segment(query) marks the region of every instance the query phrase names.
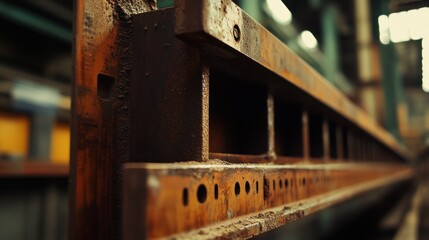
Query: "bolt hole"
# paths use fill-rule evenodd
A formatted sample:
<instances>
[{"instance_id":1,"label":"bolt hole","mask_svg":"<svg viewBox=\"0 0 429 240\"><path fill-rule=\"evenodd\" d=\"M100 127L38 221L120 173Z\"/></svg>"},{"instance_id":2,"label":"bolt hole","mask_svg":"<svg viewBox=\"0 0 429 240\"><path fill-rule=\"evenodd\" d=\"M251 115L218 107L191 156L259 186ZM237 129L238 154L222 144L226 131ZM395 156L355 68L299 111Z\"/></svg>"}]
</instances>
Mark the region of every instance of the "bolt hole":
<instances>
[{"instance_id":1,"label":"bolt hole","mask_svg":"<svg viewBox=\"0 0 429 240\"><path fill-rule=\"evenodd\" d=\"M240 193L240 185L237 181L235 184L235 194L237 197Z\"/></svg>"},{"instance_id":2,"label":"bolt hole","mask_svg":"<svg viewBox=\"0 0 429 240\"><path fill-rule=\"evenodd\" d=\"M113 77L105 74L99 73L97 76L97 96L101 99L107 101L112 100L115 96L115 83L116 79Z\"/></svg>"},{"instance_id":3,"label":"bolt hole","mask_svg":"<svg viewBox=\"0 0 429 240\"><path fill-rule=\"evenodd\" d=\"M233 35L235 40L238 41L240 40L241 36L241 34L239 26L236 24L235 24L233 28Z\"/></svg>"},{"instance_id":4,"label":"bolt hole","mask_svg":"<svg viewBox=\"0 0 429 240\"><path fill-rule=\"evenodd\" d=\"M284 181L285 183L284 184L286 189L288 187L289 183L288 179L285 179Z\"/></svg>"},{"instance_id":5,"label":"bolt hole","mask_svg":"<svg viewBox=\"0 0 429 240\"><path fill-rule=\"evenodd\" d=\"M282 189L282 184L283 186L282 181L282 180L279 180L279 188Z\"/></svg>"},{"instance_id":6,"label":"bolt hole","mask_svg":"<svg viewBox=\"0 0 429 240\"><path fill-rule=\"evenodd\" d=\"M250 191L250 185L248 181L247 180L245 184L245 189L247 195Z\"/></svg>"},{"instance_id":7,"label":"bolt hole","mask_svg":"<svg viewBox=\"0 0 429 240\"><path fill-rule=\"evenodd\" d=\"M263 182L263 191L264 199L266 200L268 199L270 195L269 190L269 181L268 179L264 177Z\"/></svg>"},{"instance_id":8,"label":"bolt hole","mask_svg":"<svg viewBox=\"0 0 429 240\"><path fill-rule=\"evenodd\" d=\"M302 185L305 186L306 184L306 178L302 178Z\"/></svg>"},{"instance_id":9,"label":"bolt hole","mask_svg":"<svg viewBox=\"0 0 429 240\"><path fill-rule=\"evenodd\" d=\"M214 198L217 199L218 199L218 184L215 184L214 191Z\"/></svg>"},{"instance_id":10,"label":"bolt hole","mask_svg":"<svg viewBox=\"0 0 429 240\"><path fill-rule=\"evenodd\" d=\"M257 180L256 182L256 193L260 192L259 191L259 184Z\"/></svg>"},{"instance_id":11,"label":"bolt hole","mask_svg":"<svg viewBox=\"0 0 429 240\"><path fill-rule=\"evenodd\" d=\"M205 185L204 184L200 184L197 190L197 196L198 200L200 203L204 203L207 197L207 189Z\"/></svg>"},{"instance_id":12,"label":"bolt hole","mask_svg":"<svg viewBox=\"0 0 429 240\"><path fill-rule=\"evenodd\" d=\"M275 180L273 180L273 190L275 190L276 186Z\"/></svg>"},{"instance_id":13,"label":"bolt hole","mask_svg":"<svg viewBox=\"0 0 429 240\"><path fill-rule=\"evenodd\" d=\"M189 189L185 188L183 190L183 200L182 198L183 202L183 205L186 206L188 205L188 190Z\"/></svg>"}]
</instances>

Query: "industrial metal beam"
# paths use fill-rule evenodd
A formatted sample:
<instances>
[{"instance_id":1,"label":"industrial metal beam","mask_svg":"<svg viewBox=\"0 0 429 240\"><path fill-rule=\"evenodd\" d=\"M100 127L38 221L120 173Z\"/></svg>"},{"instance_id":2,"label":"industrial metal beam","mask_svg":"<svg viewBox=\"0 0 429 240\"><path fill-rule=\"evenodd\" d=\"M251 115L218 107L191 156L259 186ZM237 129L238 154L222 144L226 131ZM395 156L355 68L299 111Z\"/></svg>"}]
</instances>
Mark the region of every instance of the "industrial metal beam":
<instances>
[{"instance_id":1,"label":"industrial metal beam","mask_svg":"<svg viewBox=\"0 0 429 240\"><path fill-rule=\"evenodd\" d=\"M124 239L148 239L166 237L185 239L198 236L205 239L221 238L248 238L297 220L313 213L366 192L407 180L412 176L412 169L398 165L372 164L316 164L294 165L274 165L254 164L240 165L226 164L220 161L211 161L204 164L191 163L163 164L127 163L124 169L124 228L123 235Z\"/></svg>"},{"instance_id":2,"label":"industrial metal beam","mask_svg":"<svg viewBox=\"0 0 429 240\"><path fill-rule=\"evenodd\" d=\"M198 4L185 0L181 0L176 2L176 34L183 39L205 49L212 48L212 52L220 48L225 51L217 54L227 53L222 56L225 62L234 57L241 58L245 55L247 64L256 64L278 75L282 81L289 83L300 91L338 113L352 123L369 134L404 158L410 158L404 146L382 128L366 113L355 105L308 65L304 62L286 46L266 29L257 23L231 1L213 1L205 0Z\"/></svg>"},{"instance_id":3,"label":"industrial metal beam","mask_svg":"<svg viewBox=\"0 0 429 240\"><path fill-rule=\"evenodd\" d=\"M151 1L130 2L126 1L77 2L75 56L74 106L71 177L71 239L124 239L166 237L188 238L213 233L212 237L251 237L362 194L409 181L414 172L404 163L410 157L400 144L264 28L249 17L231 1L207 1L178 0L175 8L154 11L155 3Z\"/></svg>"},{"instance_id":4,"label":"industrial metal beam","mask_svg":"<svg viewBox=\"0 0 429 240\"><path fill-rule=\"evenodd\" d=\"M71 30L57 24L52 21L45 18L37 15L29 11L19 7L9 4L2 0L0 3L0 14L2 17L6 17L19 23L31 27L51 36L63 41L67 43L71 43L72 39L72 32Z\"/></svg>"}]
</instances>

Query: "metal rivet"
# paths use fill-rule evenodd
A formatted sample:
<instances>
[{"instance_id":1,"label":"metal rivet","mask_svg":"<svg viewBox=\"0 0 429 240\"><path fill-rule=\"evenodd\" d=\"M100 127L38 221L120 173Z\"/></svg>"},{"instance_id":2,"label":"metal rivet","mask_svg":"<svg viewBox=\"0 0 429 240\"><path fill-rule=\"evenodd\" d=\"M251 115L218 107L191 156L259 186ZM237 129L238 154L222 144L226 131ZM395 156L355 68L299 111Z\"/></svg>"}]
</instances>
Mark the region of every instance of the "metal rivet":
<instances>
[{"instance_id":1,"label":"metal rivet","mask_svg":"<svg viewBox=\"0 0 429 240\"><path fill-rule=\"evenodd\" d=\"M237 41L239 41L241 36L240 36L241 34L239 26L236 24L235 26L234 24L233 31L234 39Z\"/></svg>"}]
</instances>

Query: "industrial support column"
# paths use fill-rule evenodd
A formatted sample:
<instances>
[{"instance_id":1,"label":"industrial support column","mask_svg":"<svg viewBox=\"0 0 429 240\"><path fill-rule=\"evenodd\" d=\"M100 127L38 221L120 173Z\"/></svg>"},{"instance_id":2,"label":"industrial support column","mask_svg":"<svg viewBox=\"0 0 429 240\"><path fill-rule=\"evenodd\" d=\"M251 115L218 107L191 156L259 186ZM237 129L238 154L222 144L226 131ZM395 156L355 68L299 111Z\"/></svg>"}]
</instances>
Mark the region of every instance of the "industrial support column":
<instances>
[{"instance_id":1,"label":"industrial support column","mask_svg":"<svg viewBox=\"0 0 429 240\"><path fill-rule=\"evenodd\" d=\"M385 100L385 125L388 131L394 136L399 137L398 126L398 119L397 108L399 100L401 93L401 78L399 70L397 55L396 51L393 44L394 43L382 44L379 41L382 75L381 77ZM380 15L385 14L389 14L389 0L384 0L379 3L378 10L376 7L373 12L375 20Z\"/></svg>"},{"instance_id":2,"label":"industrial support column","mask_svg":"<svg viewBox=\"0 0 429 240\"><path fill-rule=\"evenodd\" d=\"M355 10L356 31L357 61L358 65L357 67L359 80L359 97L360 105L375 119L380 119L384 116L378 115L383 107L383 104L376 100L377 90L379 87L380 83L375 75L377 66L374 67L375 62L373 57L374 53L372 50L373 40L371 32L370 4L368 0L354 0Z\"/></svg>"},{"instance_id":3,"label":"industrial support column","mask_svg":"<svg viewBox=\"0 0 429 240\"><path fill-rule=\"evenodd\" d=\"M130 22L131 15L150 11L156 9L156 0L114 0L82 0L74 2L73 44L74 74L73 78L71 144L70 183L69 226L69 234L68 239L119 239L121 235L121 228L119 223L121 214L121 168L123 163L129 161L129 103L129 87L128 82L130 71L130 60L132 53L129 47L131 39Z\"/></svg>"},{"instance_id":4,"label":"industrial support column","mask_svg":"<svg viewBox=\"0 0 429 240\"><path fill-rule=\"evenodd\" d=\"M323 47L323 51L326 56L328 63L324 65L324 74L329 82L334 83L339 69L339 61L338 45L339 47L338 38L338 34L336 26L337 18L337 12L335 7L333 4L329 4L322 9L322 27Z\"/></svg>"}]
</instances>

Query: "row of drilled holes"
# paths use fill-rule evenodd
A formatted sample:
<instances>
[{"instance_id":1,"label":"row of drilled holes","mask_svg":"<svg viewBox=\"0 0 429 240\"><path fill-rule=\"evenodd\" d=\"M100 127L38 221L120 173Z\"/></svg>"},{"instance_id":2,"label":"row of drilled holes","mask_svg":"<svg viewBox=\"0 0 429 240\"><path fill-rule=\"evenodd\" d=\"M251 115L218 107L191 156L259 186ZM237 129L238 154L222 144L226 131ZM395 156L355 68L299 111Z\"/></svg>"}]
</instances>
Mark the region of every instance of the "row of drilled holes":
<instances>
[{"instance_id":1,"label":"row of drilled holes","mask_svg":"<svg viewBox=\"0 0 429 240\"><path fill-rule=\"evenodd\" d=\"M330 176L325 176L323 177L304 177L300 180L302 181L298 181L301 186L306 186L307 182L311 183L309 184L315 183L319 183L322 181L327 182L331 181L331 180ZM295 179L291 178L290 181L287 179L284 180L284 184L285 188L288 188L289 186L289 181L292 188L293 187L295 183ZM283 187L283 182L282 180L278 180L278 182L280 189ZM275 190L276 182L275 180L272 181L273 185L273 190ZM310 180L307 180L308 179Z\"/></svg>"},{"instance_id":2,"label":"row of drilled holes","mask_svg":"<svg viewBox=\"0 0 429 240\"><path fill-rule=\"evenodd\" d=\"M204 203L206 201L207 197L207 189L205 185L204 184L200 184L197 190L197 198L200 203ZM188 205L188 189L184 187L183 192L183 205L186 206ZM235 185L234 189L235 193L236 196L240 195L241 189L239 182L236 182ZM215 184L214 189L214 196L215 200L217 200L219 195L218 184ZM246 194L249 194L250 190L250 183L246 180L245 187ZM256 190L258 194L258 182L259 181L256 181Z\"/></svg>"},{"instance_id":3,"label":"row of drilled holes","mask_svg":"<svg viewBox=\"0 0 429 240\"><path fill-rule=\"evenodd\" d=\"M329 176L325 176L320 178L318 177L308 177L310 178L303 177L299 182L302 186L306 186L309 178L309 184L316 183L320 183L321 181L328 182L332 180ZM207 200L207 188L204 184L200 184L197 189L197 198L198 202L203 203ZM184 188L182 198L183 196L183 206L187 206L189 202L189 192L187 188ZM289 181L292 188L293 187L296 179L291 178L290 180L286 179L285 178L284 183L285 188L289 188ZM239 197L241 190L240 183L236 181L234 188L235 195ZM218 184L215 184L214 189L214 199L217 200L219 196L219 189ZM245 183L245 190L246 194L249 194L251 189L250 183L247 180ZM259 183L260 182L256 181L256 193L259 194ZM278 182L280 189L283 187L283 181L278 179ZM276 182L277 181L273 180L273 190L275 190Z\"/></svg>"}]
</instances>

